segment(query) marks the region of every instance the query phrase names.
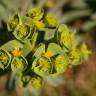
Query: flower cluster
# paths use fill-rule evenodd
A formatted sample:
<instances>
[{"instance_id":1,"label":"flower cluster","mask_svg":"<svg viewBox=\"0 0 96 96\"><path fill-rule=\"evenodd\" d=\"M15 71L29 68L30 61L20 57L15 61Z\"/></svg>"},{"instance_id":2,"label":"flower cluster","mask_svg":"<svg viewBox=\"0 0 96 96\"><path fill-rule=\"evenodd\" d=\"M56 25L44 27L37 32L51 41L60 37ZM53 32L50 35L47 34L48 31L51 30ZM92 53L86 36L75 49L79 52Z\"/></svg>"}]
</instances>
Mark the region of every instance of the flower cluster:
<instances>
[{"instance_id":1,"label":"flower cluster","mask_svg":"<svg viewBox=\"0 0 96 96\"><path fill-rule=\"evenodd\" d=\"M90 53L87 48L85 43L83 42L78 43L77 40L76 36L76 32L71 29L64 24L59 24L57 19L55 15L51 13L44 13L44 10L41 8L36 7L28 11L25 16L20 16L19 14L15 14L15 15L11 17L7 25L8 29L8 31L12 33L14 38L14 40L10 41L2 46L1 45L0 52L0 68L4 69L9 67L10 65L12 71L16 76L18 80L17 80L20 85L24 87L29 86L30 86L35 89L37 89L41 88L44 80L46 76L53 76L51 77L57 76L66 71L70 65L76 65L80 64L87 58L89 53Z\"/></svg>"}]
</instances>

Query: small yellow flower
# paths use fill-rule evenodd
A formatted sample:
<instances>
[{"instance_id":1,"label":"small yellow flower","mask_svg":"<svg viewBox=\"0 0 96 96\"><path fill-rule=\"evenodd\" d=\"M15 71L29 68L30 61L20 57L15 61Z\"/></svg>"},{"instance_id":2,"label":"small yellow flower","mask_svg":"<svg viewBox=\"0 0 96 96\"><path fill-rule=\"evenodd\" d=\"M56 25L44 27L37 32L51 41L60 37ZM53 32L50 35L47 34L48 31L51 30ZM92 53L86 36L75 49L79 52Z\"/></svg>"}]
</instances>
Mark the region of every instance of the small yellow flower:
<instances>
[{"instance_id":1,"label":"small yellow flower","mask_svg":"<svg viewBox=\"0 0 96 96\"><path fill-rule=\"evenodd\" d=\"M16 57L21 55L22 53L22 51L18 48L13 48L15 49L11 52L12 54L12 55Z\"/></svg>"},{"instance_id":2,"label":"small yellow flower","mask_svg":"<svg viewBox=\"0 0 96 96\"><path fill-rule=\"evenodd\" d=\"M14 36L19 40L27 39L30 35L31 32L29 31L31 31L30 26L25 24L20 24L22 25L18 25L16 29L13 33Z\"/></svg>"},{"instance_id":3,"label":"small yellow flower","mask_svg":"<svg viewBox=\"0 0 96 96\"><path fill-rule=\"evenodd\" d=\"M34 77L31 79L31 83L32 87L37 89L41 88L42 84L42 79L39 77Z\"/></svg>"},{"instance_id":4,"label":"small yellow flower","mask_svg":"<svg viewBox=\"0 0 96 96\"><path fill-rule=\"evenodd\" d=\"M44 52L43 55L44 56L48 58L52 57L52 52L50 51L46 51L48 52Z\"/></svg>"},{"instance_id":5,"label":"small yellow flower","mask_svg":"<svg viewBox=\"0 0 96 96\"><path fill-rule=\"evenodd\" d=\"M61 39L60 37L61 41L60 39L62 45L65 45L68 49L71 45L71 41L70 34L69 32L63 32L61 35Z\"/></svg>"},{"instance_id":6,"label":"small yellow flower","mask_svg":"<svg viewBox=\"0 0 96 96\"><path fill-rule=\"evenodd\" d=\"M35 59L32 65L32 70L36 73L41 76L46 76L50 74L52 70L52 65L50 60L44 56L41 57L37 60Z\"/></svg>"},{"instance_id":7,"label":"small yellow flower","mask_svg":"<svg viewBox=\"0 0 96 96\"><path fill-rule=\"evenodd\" d=\"M12 71L16 73L24 71L27 67L28 63L26 59L24 58L26 57L20 56L19 57L15 57L12 59L11 66Z\"/></svg>"},{"instance_id":8,"label":"small yellow flower","mask_svg":"<svg viewBox=\"0 0 96 96\"><path fill-rule=\"evenodd\" d=\"M51 75L56 76L66 71L68 63L69 63L66 57L61 55L60 55L56 57L55 62L55 67L54 65L55 69L56 72Z\"/></svg>"},{"instance_id":9,"label":"small yellow flower","mask_svg":"<svg viewBox=\"0 0 96 96\"><path fill-rule=\"evenodd\" d=\"M38 20L42 19L42 18L44 14L44 10L42 8L36 7L28 11L27 16L30 17L35 20Z\"/></svg>"},{"instance_id":10,"label":"small yellow flower","mask_svg":"<svg viewBox=\"0 0 96 96\"><path fill-rule=\"evenodd\" d=\"M4 69L7 68L11 60L11 56L10 56L9 52L6 51L2 49L0 49L0 68Z\"/></svg>"},{"instance_id":11,"label":"small yellow flower","mask_svg":"<svg viewBox=\"0 0 96 96\"><path fill-rule=\"evenodd\" d=\"M69 50L69 48L74 49L76 47L76 43L75 32L68 32L66 31L65 33L65 31L61 33L61 35L60 42L62 46L65 45Z\"/></svg>"},{"instance_id":12,"label":"small yellow flower","mask_svg":"<svg viewBox=\"0 0 96 96\"><path fill-rule=\"evenodd\" d=\"M46 26L45 25L42 20L40 21L35 21L35 26L36 24L37 29L42 29Z\"/></svg>"},{"instance_id":13,"label":"small yellow flower","mask_svg":"<svg viewBox=\"0 0 96 96\"><path fill-rule=\"evenodd\" d=\"M76 49L72 50L69 54L69 58L70 60L69 59L70 64L78 64L79 63L81 58L79 50Z\"/></svg>"},{"instance_id":14,"label":"small yellow flower","mask_svg":"<svg viewBox=\"0 0 96 96\"><path fill-rule=\"evenodd\" d=\"M91 51L88 50L86 45L83 43L81 46L81 50L80 48L81 53L85 59L86 58L87 58L90 53L91 55Z\"/></svg>"},{"instance_id":15,"label":"small yellow flower","mask_svg":"<svg viewBox=\"0 0 96 96\"><path fill-rule=\"evenodd\" d=\"M8 31L13 31L17 26L17 24L18 26L21 22L20 18L18 14L15 14L15 15L11 17L7 25L8 29Z\"/></svg>"},{"instance_id":16,"label":"small yellow flower","mask_svg":"<svg viewBox=\"0 0 96 96\"><path fill-rule=\"evenodd\" d=\"M45 19L45 23L47 27L55 27L59 24L58 23L56 16L50 13L46 15Z\"/></svg>"}]
</instances>

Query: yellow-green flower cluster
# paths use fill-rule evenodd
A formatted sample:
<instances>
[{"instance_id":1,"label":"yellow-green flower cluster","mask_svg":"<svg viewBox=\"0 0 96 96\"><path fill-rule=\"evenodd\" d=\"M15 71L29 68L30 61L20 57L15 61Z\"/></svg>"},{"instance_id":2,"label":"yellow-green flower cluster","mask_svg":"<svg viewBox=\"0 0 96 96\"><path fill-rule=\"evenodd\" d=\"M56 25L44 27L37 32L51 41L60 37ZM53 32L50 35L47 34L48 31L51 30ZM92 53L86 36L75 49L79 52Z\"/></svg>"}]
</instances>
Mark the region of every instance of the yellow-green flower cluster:
<instances>
[{"instance_id":1,"label":"yellow-green flower cluster","mask_svg":"<svg viewBox=\"0 0 96 96\"><path fill-rule=\"evenodd\" d=\"M7 68L11 63L11 70L15 73L23 72L27 67L28 64L26 59L24 58L26 57L23 57L20 51L15 48L12 52L8 52L6 49L6 51L2 49L0 49L0 68L3 69Z\"/></svg>"},{"instance_id":2,"label":"yellow-green flower cluster","mask_svg":"<svg viewBox=\"0 0 96 96\"><path fill-rule=\"evenodd\" d=\"M22 87L29 86L34 89L38 89L42 87L43 81L47 76L53 77L61 74L66 71L69 66L72 65L77 65L82 63L88 56L90 52L87 48L85 43L80 42L80 44L79 45L76 36L76 32L73 31L72 28L67 27L65 24L59 24L57 20L56 16L51 13L47 13L41 8L37 7L28 11L25 16L20 16L17 14L16 14L13 16L12 16L7 25L8 29L8 31L11 31L17 42L18 40L19 44L17 43L12 45L8 43L7 45L8 47L7 51L0 49L0 68L4 69L8 67L9 64L11 67L12 72L16 74L18 80ZM13 50L10 50L8 49L12 49Z\"/></svg>"},{"instance_id":3,"label":"yellow-green flower cluster","mask_svg":"<svg viewBox=\"0 0 96 96\"><path fill-rule=\"evenodd\" d=\"M59 25L57 32L58 30L58 39L59 43L64 51L65 51L69 59L69 64L74 64L72 65L81 64L83 60L87 57L88 57L88 53L89 55L90 51L89 52L85 44L80 44L78 47L77 42L78 44L76 37L76 32L72 31L70 31L72 30L65 25L66 24L63 24Z\"/></svg>"}]
</instances>

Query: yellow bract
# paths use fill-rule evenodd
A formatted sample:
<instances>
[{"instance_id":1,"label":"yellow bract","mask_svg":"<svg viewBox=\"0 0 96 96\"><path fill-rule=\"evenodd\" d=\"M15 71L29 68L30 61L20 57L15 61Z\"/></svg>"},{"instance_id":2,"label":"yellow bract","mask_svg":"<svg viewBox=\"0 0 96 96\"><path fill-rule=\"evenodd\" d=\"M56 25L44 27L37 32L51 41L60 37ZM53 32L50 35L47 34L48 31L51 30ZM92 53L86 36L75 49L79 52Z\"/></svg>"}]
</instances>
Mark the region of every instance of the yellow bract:
<instances>
[{"instance_id":1,"label":"yellow bract","mask_svg":"<svg viewBox=\"0 0 96 96\"><path fill-rule=\"evenodd\" d=\"M40 21L35 21L35 26L36 24L37 29L41 29L45 27L45 25L42 20Z\"/></svg>"},{"instance_id":2,"label":"yellow bract","mask_svg":"<svg viewBox=\"0 0 96 96\"><path fill-rule=\"evenodd\" d=\"M52 52L50 51L46 51L48 52L44 52L43 55L44 56L48 58L52 57Z\"/></svg>"},{"instance_id":3,"label":"yellow bract","mask_svg":"<svg viewBox=\"0 0 96 96\"><path fill-rule=\"evenodd\" d=\"M12 55L16 57L21 55L22 53L22 51L18 48L13 48L15 49L11 52L12 54Z\"/></svg>"}]
</instances>

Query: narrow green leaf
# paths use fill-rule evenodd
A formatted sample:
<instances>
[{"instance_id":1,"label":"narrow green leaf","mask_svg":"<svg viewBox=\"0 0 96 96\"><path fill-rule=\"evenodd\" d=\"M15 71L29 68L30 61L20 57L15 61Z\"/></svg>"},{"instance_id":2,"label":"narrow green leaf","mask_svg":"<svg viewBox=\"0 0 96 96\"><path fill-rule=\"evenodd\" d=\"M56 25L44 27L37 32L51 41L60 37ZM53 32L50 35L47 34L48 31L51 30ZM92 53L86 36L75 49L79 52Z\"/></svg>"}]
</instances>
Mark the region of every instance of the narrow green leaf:
<instances>
[{"instance_id":1,"label":"narrow green leaf","mask_svg":"<svg viewBox=\"0 0 96 96\"><path fill-rule=\"evenodd\" d=\"M92 28L96 27L96 20L92 21L88 21L86 22L82 25L82 29L85 31L91 30Z\"/></svg>"}]
</instances>

